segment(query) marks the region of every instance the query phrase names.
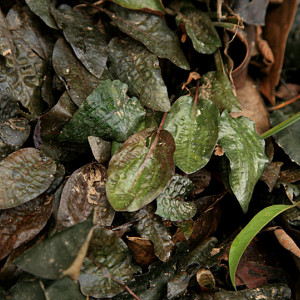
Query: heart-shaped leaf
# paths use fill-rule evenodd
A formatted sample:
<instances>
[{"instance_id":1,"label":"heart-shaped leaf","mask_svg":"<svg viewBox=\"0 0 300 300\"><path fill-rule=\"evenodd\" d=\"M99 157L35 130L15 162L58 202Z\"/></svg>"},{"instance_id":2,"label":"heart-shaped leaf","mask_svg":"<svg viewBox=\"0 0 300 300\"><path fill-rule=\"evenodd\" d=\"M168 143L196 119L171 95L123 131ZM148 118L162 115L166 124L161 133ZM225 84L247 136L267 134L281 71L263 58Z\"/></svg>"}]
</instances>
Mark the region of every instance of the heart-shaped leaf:
<instances>
[{"instance_id":1,"label":"heart-shaped leaf","mask_svg":"<svg viewBox=\"0 0 300 300\"><path fill-rule=\"evenodd\" d=\"M212 71L207 73L201 78L202 86L200 87L198 99L205 99L214 102L218 108L222 113L226 108L230 112L237 112L241 111L241 106L238 100L234 95L232 91L232 86L226 74L216 71Z\"/></svg>"},{"instance_id":2,"label":"heart-shaped leaf","mask_svg":"<svg viewBox=\"0 0 300 300\"><path fill-rule=\"evenodd\" d=\"M214 53L217 48L222 46L222 43L216 30L213 25L211 20L207 14L195 8L188 7L190 8L181 9L176 18L177 24L184 24L186 32L191 39L193 43L194 49L200 53L206 54L210 54Z\"/></svg>"},{"instance_id":3,"label":"heart-shaped leaf","mask_svg":"<svg viewBox=\"0 0 300 300\"><path fill-rule=\"evenodd\" d=\"M172 105L171 109L166 118L164 129L165 129L172 133L176 144L176 149L174 155L175 165L188 174L195 172L205 166L209 160L218 138L220 117L217 107L211 102L206 100L202 100L197 104L195 106L193 99L188 96L182 96Z\"/></svg>"},{"instance_id":4,"label":"heart-shaped leaf","mask_svg":"<svg viewBox=\"0 0 300 300\"><path fill-rule=\"evenodd\" d=\"M140 104L139 100L135 97L129 98L126 94L128 86L118 80L113 81L107 80L100 83L94 91L86 100L75 113L72 119L64 127L59 137L59 140L64 141L72 141L80 143L86 143L88 140L88 136L97 136L106 139L121 142L125 141L135 130L145 115L145 111Z\"/></svg>"},{"instance_id":5,"label":"heart-shaped leaf","mask_svg":"<svg viewBox=\"0 0 300 300\"><path fill-rule=\"evenodd\" d=\"M111 0L115 3L124 7L129 8L127 9L140 10L152 11L157 12L164 13L164 7L161 0L142 0L144 1L136 0Z\"/></svg>"},{"instance_id":6,"label":"heart-shaped leaf","mask_svg":"<svg viewBox=\"0 0 300 300\"><path fill-rule=\"evenodd\" d=\"M219 138L219 142L230 162L230 169L229 182L232 190L240 204L242 209L246 214L254 188L257 182L268 163L268 160L264 152L264 148L265 144L263 139L258 136L256 131L254 122L246 117L241 117L234 119L229 115L227 111L224 111L221 117L221 126Z\"/></svg>"},{"instance_id":7,"label":"heart-shaped leaf","mask_svg":"<svg viewBox=\"0 0 300 300\"><path fill-rule=\"evenodd\" d=\"M137 133L132 136L125 142L121 148L112 158L109 165L108 174L108 180L106 186L107 198L115 210L135 211L139 209L154 200L160 194L174 174L175 167L173 157L175 146L174 140L171 134L165 130L159 131L152 128L148 128Z\"/></svg>"},{"instance_id":8,"label":"heart-shaped leaf","mask_svg":"<svg viewBox=\"0 0 300 300\"><path fill-rule=\"evenodd\" d=\"M35 198L48 189L54 178L54 175L56 171L56 163L51 159L44 156L39 150L32 148L24 148L11 154L0 162L0 209L5 209L17 206Z\"/></svg>"},{"instance_id":9,"label":"heart-shaped leaf","mask_svg":"<svg viewBox=\"0 0 300 300\"><path fill-rule=\"evenodd\" d=\"M129 10L116 5L112 6L113 13L106 11L113 20L120 30L124 32L133 38L141 42L154 54L161 58L167 58L179 67L186 70L191 69L182 51L178 37L167 25L163 19L159 16L145 12Z\"/></svg>"},{"instance_id":10,"label":"heart-shaped leaf","mask_svg":"<svg viewBox=\"0 0 300 300\"><path fill-rule=\"evenodd\" d=\"M122 239L117 236L117 234L112 231L97 226L94 230L92 239L89 246L88 255L85 260L82 267L79 279L80 287L83 294L87 296L91 296L97 298L107 297L111 298L124 290L126 285L131 279L133 275L133 272L131 267L130 254L127 246ZM119 282L114 281L115 277Z\"/></svg>"},{"instance_id":11,"label":"heart-shaped leaf","mask_svg":"<svg viewBox=\"0 0 300 300\"><path fill-rule=\"evenodd\" d=\"M115 77L128 84L129 90L130 93L138 97L143 105L152 108L152 109L166 112L170 110L170 103L167 90L162 78L158 58L150 52L140 43L130 38L128 38L121 40L116 37L111 40L109 44L109 58L111 62L110 69L111 72Z\"/></svg>"}]
</instances>

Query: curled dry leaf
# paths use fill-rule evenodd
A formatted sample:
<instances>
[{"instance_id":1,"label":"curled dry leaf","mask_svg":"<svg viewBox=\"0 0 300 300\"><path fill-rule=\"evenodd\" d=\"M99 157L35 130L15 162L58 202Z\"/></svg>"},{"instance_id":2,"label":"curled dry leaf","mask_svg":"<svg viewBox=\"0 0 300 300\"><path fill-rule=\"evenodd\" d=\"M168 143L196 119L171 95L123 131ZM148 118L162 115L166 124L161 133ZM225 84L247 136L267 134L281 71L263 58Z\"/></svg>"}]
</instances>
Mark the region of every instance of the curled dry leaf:
<instances>
[{"instance_id":1,"label":"curled dry leaf","mask_svg":"<svg viewBox=\"0 0 300 300\"><path fill-rule=\"evenodd\" d=\"M196 276L197 281L202 291L203 291L216 288L215 287L215 280L214 276L210 270L203 268L202 268L197 271Z\"/></svg>"}]
</instances>

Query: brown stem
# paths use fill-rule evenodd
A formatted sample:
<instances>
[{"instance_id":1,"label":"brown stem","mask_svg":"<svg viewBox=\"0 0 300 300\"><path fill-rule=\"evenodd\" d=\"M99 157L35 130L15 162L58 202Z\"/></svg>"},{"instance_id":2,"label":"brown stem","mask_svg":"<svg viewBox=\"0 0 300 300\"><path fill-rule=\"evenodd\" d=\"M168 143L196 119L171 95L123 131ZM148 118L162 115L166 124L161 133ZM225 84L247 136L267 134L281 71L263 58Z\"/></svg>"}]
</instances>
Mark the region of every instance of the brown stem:
<instances>
[{"instance_id":1,"label":"brown stem","mask_svg":"<svg viewBox=\"0 0 300 300\"><path fill-rule=\"evenodd\" d=\"M298 100L299 98L300 100L300 94L295 97L280 104L272 107L267 109L269 110L267 111L272 111L280 109Z\"/></svg>"}]
</instances>

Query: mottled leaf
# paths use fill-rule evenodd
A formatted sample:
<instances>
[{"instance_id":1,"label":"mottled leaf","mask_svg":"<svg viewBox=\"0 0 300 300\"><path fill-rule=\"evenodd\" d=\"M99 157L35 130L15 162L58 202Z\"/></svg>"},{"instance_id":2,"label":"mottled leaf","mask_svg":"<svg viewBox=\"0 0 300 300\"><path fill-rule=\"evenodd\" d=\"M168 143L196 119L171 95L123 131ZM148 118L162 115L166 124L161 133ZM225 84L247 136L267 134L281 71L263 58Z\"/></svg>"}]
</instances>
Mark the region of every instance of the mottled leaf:
<instances>
[{"instance_id":1,"label":"mottled leaf","mask_svg":"<svg viewBox=\"0 0 300 300\"><path fill-rule=\"evenodd\" d=\"M144 116L145 112L137 98L129 98L126 94L128 86L118 80L113 81L107 80L99 84L99 85L80 107L76 112L71 120L63 129L59 137L59 140L64 141L73 141L81 143L87 142L88 136L97 136L107 140L115 140L119 142L125 141L135 130Z\"/></svg>"},{"instance_id":2,"label":"mottled leaf","mask_svg":"<svg viewBox=\"0 0 300 300\"><path fill-rule=\"evenodd\" d=\"M85 242L90 231L93 225L90 219L88 220L69 228L56 234L36 245L12 262L23 270L36 276L47 279L59 279L62 275L63 271L67 269L74 262L81 247Z\"/></svg>"},{"instance_id":3,"label":"mottled leaf","mask_svg":"<svg viewBox=\"0 0 300 300\"><path fill-rule=\"evenodd\" d=\"M194 224L193 220L188 220L186 221L178 222L177 225L180 230L181 230L184 235L185 239L188 240L191 236L193 232L193 228Z\"/></svg>"},{"instance_id":4,"label":"mottled leaf","mask_svg":"<svg viewBox=\"0 0 300 300\"><path fill-rule=\"evenodd\" d=\"M89 246L88 255L84 262L79 279L80 287L83 294L87 296L91 296L97 298L108 297L110 298L118 294L124 290L126 285L131 279L133 275L130 258L129 250L123 240L117 236L114 232L97 226L94 230L93 236ZM121 284L113 280L114 277L123 284Z\"/></svg>"},{"instance_id":5,"label":"mottled leaf","mask_svg":"<svg viewBox=\"0 0 300 300\"><path fill-rule=\"evenodd\" d=\"M241 111L241 106L237 99L234 95L232 91L232 86L226 74L216 71L212 71L205 74L201 79L202 85L200 88L199 93L198 99L205 99L214 102L218 108L222 113L226 108L230 112L237 112Z\"/></svg>"},{"instance_id":6,"label":"mottled leaf","mask_svg":"<svg viewBox=\"0 0 300 300\"><path fill-rule=\"evenodd\" d=\"M97 26L93 25L91 21L80 13L74 10L54 9L52 6L51 12L59 28L63 30L64 35L66 39L71 45L77 57L81 60L84 65L92 74L98 78L100 78L106 66L107 56L107 48L106 39Z\"/></svg>"},{"instance_id":7,"label":"mottled leaf","mask_svg":"<svg viewBox=\"0 0 300 300\"><path fill-rule=\"evenodd\" d=\"M264 152L264 148L265 144L263 139L258 136L256 131L254 122L245 117L241 117L234 119L229 115L227 111L224 111L221 117L221 126L219 138L219 142L230 162L230 169L229 182L232 190L240 204L243 211L246 213L251 199L254 188L257 182L265 168L268 162L268 160Z\"/></svg>"},{"instance_id":8,"label":"mottled leaf","mask_svg":"<svg viewBox=\"0 0 300 300\"><path fill-rule=\"evenodd\" d=\"M158 58L150 52L140 43L130 38L128 38L121 40L116 37L111 40L109 44L109 58L111 62L110 69L113 76L128 84L129 90L130 93L138 97L143 105L153 109L166 112L170 110L170 103L167 90L162 78Z\"/></svg>"},{"instance_id":9,"label":"mottled leaf","mask_svg":"<svg viewBox=\"0 0 300 300\"><path fill-rule=\"evenodd\" d=\"M220 118L218 109L212 102L205 100L200 100L196 106L193 100L190 96L182 96L173 104L165 122L164 129L168 130L174 137L176 145L176 149L174 155L175 164L186 173L189 174L197 171L206 165L210 159L212 153L218 138Z\"/></svg>"},{"instance_id":10,"label":"mottled leaf","mask_svg":"<svg viewBox=\"0 0 300 300\"><path fill-rule=\"evenodd\" d=\"M190 69L189 65L181 49L181 45L177 36L167 25L163 19L159 16L145 12L129 10L116 5L112 6L113 13L106 11L119 28L119 29L135 39L141 42L152 52L160 58L167 58L176 65L186 70Z\"/></svg>"},{"instance_id":11,"label":"mottled leaf","mask_svg":"<svg viewBox=\"0 0 300 300\"><path fill-rule=\"evenodd\" d=\"M157 216L155 216L153 208L151 206L147 206L132 215L133 218L138 218L138 223L134 227L137 232L140 236L148 239L152 241L154 245L154 250L155 254L160 260L165 262L169 260L174 246L171 237L167 231L165 226L161 219Z\"/></svg>"},{"instance_id":12,"label":"mottled leaf","mask_svg":"<svg viewBox=\"0 0 300 300\"><path fill-rule=\"evenodd\" d=\"M274 138L277 144L283 149L286 154L288 154L291 160L299 165L300 165L300 155L299 151L300 143L300 131L299 122L297 122L277 133L273 135ZM281 111L277 110L278 111L273 112L270 117L272 127L286 120L289 116L285 114Z\"/></svg>"},{"instance_id":13,"label":"mottled leaf","mask_svg":"<svg viewBox=\"0 0 300 300\"><path fill-rule=\"evenodd\" d=\"M99 137L89 136L88 139L88 141L94 157L97 161L99 163L107 162L109 160L111 151L111 143L100 138Z\"/></svg>"},{"instance_id":14,"label":"mottled leaf","mask_svg":"<svg viewBox=\"0 0 300 300\"><path fill-rule=\"evenodd\" d=\"M62 192L57 218L57 227L62 228L66 228L86 220L91 213L93 209L96 211L96 218L95 222L100 226L110 226L113 220L115 212L114 211L108 202L105 191L105 185L107 176L105 167L97 163L90 163L78 169L70 176L65 185Z\"/></svg>"},{"instance_id":15,"label":"mottled leaf","mask_svg":"<svg viewBox=\"0 0 300 300\"><path fill-rule=\"evenodd\" d=\"M4 258L7 255L14 249L18 247L22 244L34 238L43 228L46 224L52 212L52 204L53 206L52 196L47 196L45 194L33 200L13 208L8 209L3 211L0 216L0 260Z\"/></svg>"},{"instance_id":16,"label":"mottled leaf","mask_svg":"<svg viewBox=\"0 0 300 300\"><path fill-rule=\"evenodd\" d=\"M58 28L50 12L50 10L51 0L25 0L27 5L28 5L32 12L33 12L38 16L50 27L54 29L58 29Z\"/></svg>"},{"instance_id":17,"label":"mottled leaf","mask_svg":"<svg viewBox=\"0 0 300 300\"><path fill-rule=\"evenodd\" d=\"M129 9L138 10L143 10L157 12L163 13L164 11L164 7L161 0L142 0L144 1L138 0L111 0L115 3Z\"/></svg>"},{"instance_id":18,"label":"mottled leaf","mask_svg":"<svg viewBox=\"0 0 300 300\"><path fill-rule=\"evenodd\" d=\"M214 53L217 48L222 46L222 43L214 26L211 20L207 14L195 8L189 8L181 9L176 18L177 25L183 24L188 35L191 39L194 47L197 52L205 54L210 54Z\"/></svg>"},{"instance_id":19,"label":"mottled leaf","mask_svg":"<svg viewBox=\"0 0 300 300\"><path fill-rule=\"evenodd\" d=\"M108 179L106 187L107 196L109 201L115 210L119 210L134 211L139 209L154 200L163 190L173 175L175 167L173 160L173 156L175 148L175 144L173 138L170 133L164 130L159 132L155 129L149 128L135 134L128 139L117 153L110 160L108 172Z\"/></svg>"},{"instance_id":20,"label":"mottled leaf","mask_svg":"<svg viewBox=\"0 0 300 300\"><path fill-rule=\"evenodd\" d=\"M54 47L52 58L53 67L56 73L63 81L66 86L67 92L73 101L79 107L85 100L93 91L97 87L101 80L90 74L73 53L66 42L62 39L58 39Z\"/></svg>"},{"instance_id":21,"label":"mottled leaf","mask_svg":"<svg viewBox=\"0 0 300 300\"><path fill-rule=\"evenodd\" d=\"M32 148L25 148L11 154L0 162L0 209L5 209L20 205L28 201L33 199L43 193L49 187L53 180L56 169L55 162L51 159L42 155L42 154L39 150Z\"/></svg>"}]
</instances>

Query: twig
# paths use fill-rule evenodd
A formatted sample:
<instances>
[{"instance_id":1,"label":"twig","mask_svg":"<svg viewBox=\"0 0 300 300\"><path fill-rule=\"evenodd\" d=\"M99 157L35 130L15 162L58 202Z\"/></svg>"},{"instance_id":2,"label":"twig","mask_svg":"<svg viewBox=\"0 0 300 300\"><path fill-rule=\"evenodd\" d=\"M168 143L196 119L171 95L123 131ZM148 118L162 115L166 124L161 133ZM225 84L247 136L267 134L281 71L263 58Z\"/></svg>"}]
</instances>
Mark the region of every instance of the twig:
<instances>
[{"instance_id":1,"label":"twig","mask_svg":"<svg viewBox=\"0 0 300 300\"><path fill-rule=\"evenodd\" d=\"M300 100L300 93L299 95L278 105L268 108L268 111L272 111L280 109L298 100L299 98Z\"/></svg>"}]
</instances>

